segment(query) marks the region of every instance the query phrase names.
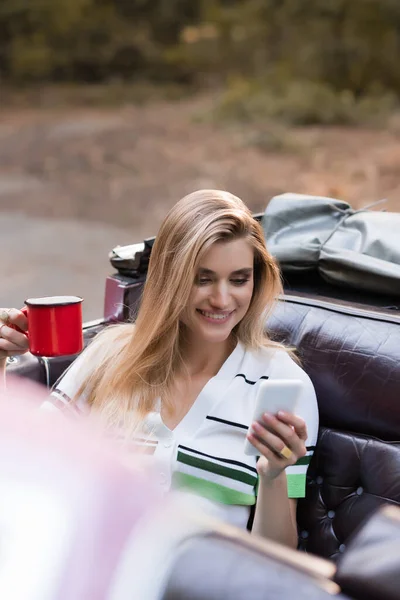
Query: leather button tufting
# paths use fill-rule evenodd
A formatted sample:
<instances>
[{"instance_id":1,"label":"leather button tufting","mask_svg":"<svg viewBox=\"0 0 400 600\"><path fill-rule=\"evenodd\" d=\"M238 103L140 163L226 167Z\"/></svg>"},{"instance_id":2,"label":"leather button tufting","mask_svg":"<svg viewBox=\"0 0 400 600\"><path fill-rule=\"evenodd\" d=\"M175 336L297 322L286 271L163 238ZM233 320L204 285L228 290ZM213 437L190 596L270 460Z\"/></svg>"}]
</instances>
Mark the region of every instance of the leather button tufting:
<instances>
[{"instance_id":1,"label":"leather button tufting","mask_svg":"<svg viewBox=\"0 0 400 600\"><path fill-rule=\"evenodd\" d=\"M344 552L346 548L345 544L340 544L339 549L338 549L340 553L344 553Z\"/></svg>"},{"instance_id":2,"label":"leather button tufting","mask_svg":"<svg viewBox=\"0 0 400 600\"><path fill-rule=\"evenodd\" d=\"M327 516L331 519L333 519L335 515L335 511L333 510L329 510L327 514Z\"/></svg>"},{"instance_id":3,"label":"leather button tufting","mask_svg":"<svg viewBox=\"0 0 400 600\"><path fill-rule=\"evenodd\" d=\"M363 486L362 488L361 486L357 488L356 493L359 496L361 496L364 492Z\"/></svg>"},{"instance_id":4,"label":"leather button tufting","mask_svg":"<svg viewBox=\"0 0 400 600\"><path fill-rule=\"evenodd\" d=\"M316 482L319 486L320 485L323 483L323 477L321 476L317 476L316 478Z\"/></svg>"},{"instance_id":5,"label":"leather button tufting","mask_svg":"<svg viewBox=\"0 0 400 600\"><path fill-rule=\"evenodd\" d=\"M309 535L308 531L304 530L302 531L301 531L300 535L301 539L306 539L310 536Z\"/></svg>"}]
</instances>

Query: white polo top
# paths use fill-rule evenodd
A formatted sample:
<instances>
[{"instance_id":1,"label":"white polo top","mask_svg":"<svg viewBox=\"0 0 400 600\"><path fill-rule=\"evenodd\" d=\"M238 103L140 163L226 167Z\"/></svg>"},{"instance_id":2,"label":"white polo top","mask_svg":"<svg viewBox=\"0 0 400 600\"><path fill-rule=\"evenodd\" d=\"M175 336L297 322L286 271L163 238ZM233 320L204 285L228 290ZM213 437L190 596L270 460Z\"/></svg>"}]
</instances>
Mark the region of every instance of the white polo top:
<instances>
[{"instance_id":1,"label":"white polo top","mask_svg":"<svg viewBox=\"0 0 400 600\"><path fill-rule=\"evenodd\" d=\"M258 386L263 379L301 379L305 384L295 412L306 421L308 433L307 455L286 469L289 498L305 497L306 472L316 443L318 431L318 410L314 388L308 376L284 350L265 348L258 351L247 350L239 342L217 374L209 380L184 418L172 431L164 425L159 412L153 412L148 415L143 427L143 435L131 441L133 447L139 446L154 458L152 473L154 473L163 489L181 489L190 490L210 501L210 505L217 516L233 524L245 528L250 514L250 508L256 501L258 477L256 469L257 457L244 455L244 447L247 430L251 423ZM47 404L77 414L91 411L83 397L73 404L69 401L77 391L85 369L84 352L56 384Z\"/></svg>"}]
</instances>

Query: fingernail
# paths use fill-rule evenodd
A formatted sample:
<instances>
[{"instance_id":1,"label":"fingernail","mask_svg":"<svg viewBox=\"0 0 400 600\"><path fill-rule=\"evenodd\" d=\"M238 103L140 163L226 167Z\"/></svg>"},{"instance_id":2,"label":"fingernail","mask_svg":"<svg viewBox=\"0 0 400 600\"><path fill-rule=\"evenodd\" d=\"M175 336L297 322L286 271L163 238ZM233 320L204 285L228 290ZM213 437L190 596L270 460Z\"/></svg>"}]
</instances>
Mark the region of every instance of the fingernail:
<instances>
[{"instance_id":1,"label":"fingernail","mask_svg":"<svg viewBox=\"0 0 400 600\"><path fill-rule=\"evenodd\" d=\"M286 412L281 410L282 411L278 411L278 416L283 417L287 416L287 413Z\"/></svg>"},{"instance_id":2,"label":"fingernail","mask_svg":"<svg viewBox=\"0 0 400 600\"><path fill-rule=\"evenodd\" d=\"M273 416L271 413L267 413L267 412L263 414L263 418L266 420L270 420L274 417Z\"/></svg>"}]
</instances>

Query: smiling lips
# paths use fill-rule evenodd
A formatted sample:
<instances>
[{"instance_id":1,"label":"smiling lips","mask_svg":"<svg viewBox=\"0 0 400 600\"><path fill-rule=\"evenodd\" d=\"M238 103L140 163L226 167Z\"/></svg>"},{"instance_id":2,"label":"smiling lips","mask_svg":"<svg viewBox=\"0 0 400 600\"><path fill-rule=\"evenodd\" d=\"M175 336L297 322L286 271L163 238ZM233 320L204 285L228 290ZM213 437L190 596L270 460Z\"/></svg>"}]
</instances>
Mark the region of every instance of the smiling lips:
<instances>
[{"instance_id":1,"label":"smiling lips","mask_svg":"<svg viewBox=\"0 0 400 600\"><path fill-rule=\"evenodd\" d=\"M218 324L222 324L227 322L234 311L226 312L228 311L220 312L214 312L206 311L199 309L197 309L197 313L198 312L209 322Z\"/></svg>"}]
</instances>

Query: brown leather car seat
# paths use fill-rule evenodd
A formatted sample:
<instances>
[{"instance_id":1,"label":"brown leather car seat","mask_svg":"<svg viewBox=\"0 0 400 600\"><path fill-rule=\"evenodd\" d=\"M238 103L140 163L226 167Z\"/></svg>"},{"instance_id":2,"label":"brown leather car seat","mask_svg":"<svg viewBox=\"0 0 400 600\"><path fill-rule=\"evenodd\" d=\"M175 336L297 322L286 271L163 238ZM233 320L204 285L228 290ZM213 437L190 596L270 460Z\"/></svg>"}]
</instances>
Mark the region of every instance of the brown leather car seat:
<instances>
[{"instance_id":1,"label":"brown leather car seat","mask_svg":"<svg viewBox=\"0 0 400 600\"><path fill-rule=\"evenodd\" d=\"M345 551L347 540L360 524L379 507L385 504L400 504L400 363L399 359L400 339L400 317L382 312L372 311L343 303L326 302L313 298L288 296L277 307L268 324L268 328L274 336L296 347L303 366L312 379L317 393L320 415L320 434L315 454L309 469L307 495L298 505L298 521L301 548L334 560Z\"/></svg>"}]
</instances>

